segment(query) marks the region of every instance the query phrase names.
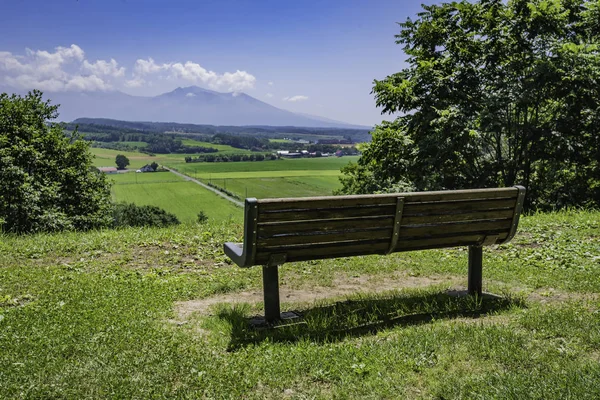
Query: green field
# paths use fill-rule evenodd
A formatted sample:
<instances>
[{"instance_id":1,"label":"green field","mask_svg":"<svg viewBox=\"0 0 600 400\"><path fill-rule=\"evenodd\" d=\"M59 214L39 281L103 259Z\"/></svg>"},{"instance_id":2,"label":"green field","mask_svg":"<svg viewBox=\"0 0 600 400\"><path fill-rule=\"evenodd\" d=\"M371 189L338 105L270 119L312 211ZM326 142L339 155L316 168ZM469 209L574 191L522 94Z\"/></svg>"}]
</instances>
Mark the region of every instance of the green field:
<instances>
[{"instance_id":1,"label":"green field","mask_svg":"<svg viewBox=\"0 0 600 400\"><path fill-rule=\"evenodd\" d=\"M210 182L237 194L240 198L251 197L261 198L274 197L301 197L331 195L332 191L341 187L339 180L340 168L352 161L356 162L358 157L329 157L323 158L283 159L270 161L252 162L206 163L194 163L175 165L179 171L206 182Z\"/></svg>"},{"instance_id":2,"label":"green field","mask_svg":"<svg viewBox=\"0 0 600 400\"><path fill-rule=\"evenodd\" d=\"M144 173L129 172L121 174L112 175L108 176L114 183L111 190L114 202L130 202L139 205L150 205L157 206L176 215L181 222L191 222L196 220L198 212L202 211L211 219L217 221L233 218L241 218L242 210L230 202L192 182L187 182L182 178L170 172Z\"/></svg>"},{"instance_id":3,"label":"green field","mask_svg":"<svg viewBox=\"0 0 600 400\"><path fill-rule=\"evenodd\" d=\"M436 250L286 264L280 270L283 309L303 312L303 320L287 327L259 330L249 327L249 317L263 313L261 267L243 269L231 264L223 253L223 242L240 240L243 234L241 216L233 221L183 225L159 229L142 228L18 236L0 235L0 398L55 399L163 399L281 399L600 399L600 212L567 212L524 216L512 244L487 247L484 252L483 289L500 297L474 300L451 295L467 286L467 252L465 248Z\"/></svg>"},{"instance_id":4,"label":"green field","mask_svg":"<svg viewBox=\"0 0 600 400\"><path fill-rule=\"evenodd\" d=\"M235 172L256 172L256 177L260 177L264 171L291 171L295 170L308 171L322 171L327 170L339 172L340 168L346 165L351 161L356 162L359 156L347 156L345 157L327 157L317 158L283 159L252 162L241 162L209 163L205 162L199 163L185 163L175 166L179 171L190 175L197 174L197 177L208 178L207 174L212 173ZM320 172L312 174L319 174Z\"/></svg>"},{"instance_id":5,"label":"green field","mask_svg":"<svg viewBox=\"0 0 600 400\"><path fill-rule=\"evenodd\" d=\"M249 150L243 149L239 149L228 145L209 143L211 142L204 142L192 139L183 139L182 144L186 146L200 146L210 148L215 148L220 151L217 153L208 153L211 154L225 155L234 154L252 154L253 152ZM195 156L202 155L203 154L198 154Z\"/></svg>"},{"instance_id":6,"label":"green field","mask_svg":"<svg viewBox=\"0 0 600 400\"><path fill-rule=\"evenodd\" d=\"M262 198L275 197L301 197L331 195L333 190L341 187L337 174L330 175L322 175L314 177L287 175L284 177L269 177L240 179L241 175L234 179L228 178L215 178L203 181L212 183L228 190L236 194L241 198L250 197ZM226 175L235 173L214 174L215 176Z\"/></svg>"}]
</instances>

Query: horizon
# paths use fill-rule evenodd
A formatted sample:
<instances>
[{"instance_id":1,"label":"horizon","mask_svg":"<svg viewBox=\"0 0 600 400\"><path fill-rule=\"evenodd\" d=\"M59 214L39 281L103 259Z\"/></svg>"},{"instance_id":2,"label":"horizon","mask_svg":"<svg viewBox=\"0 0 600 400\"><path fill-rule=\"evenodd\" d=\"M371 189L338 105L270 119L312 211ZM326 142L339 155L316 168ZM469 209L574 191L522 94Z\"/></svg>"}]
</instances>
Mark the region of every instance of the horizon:
<instances>
[{"instance_id":1,"label":"horizon","mask_svg":"<svg viewBox=\"0 0 600 400\"><path fill-rule=\"evenodd\" d=\"M273 106L296 113L307 114L355 125L371 126L395 117L381 114L371 93L374 79L381 79L403 69L405 56L393 37L401 31L398 25L421 10L420 1L402 2L382 1L375 4L364 1L333 1L326 4L311 0L300 4L281 4L271 1L257 3L235 0L217 4L186 1L171 2L157 1L143 2L114 0L91 4L70 0L47 3L40 0L7 3L0 19L0 35L5 38L0 47L0 86L17 90L39 89L48 94L69 91L118 91L134 96L153 97L182 87L195 86L224 93L241 92Z\"/></svg>"}]
</instances>

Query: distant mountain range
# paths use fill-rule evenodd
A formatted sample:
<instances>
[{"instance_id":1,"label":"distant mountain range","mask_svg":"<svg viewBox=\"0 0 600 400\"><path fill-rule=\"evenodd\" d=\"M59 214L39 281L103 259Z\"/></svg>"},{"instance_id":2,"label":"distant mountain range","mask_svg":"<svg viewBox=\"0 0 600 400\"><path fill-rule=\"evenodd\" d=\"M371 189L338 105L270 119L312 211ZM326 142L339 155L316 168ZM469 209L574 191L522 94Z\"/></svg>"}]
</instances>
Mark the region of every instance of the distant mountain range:
<instances>
[{"instance_id":1,"label":"distant mountain range","mask_svg":"<svg viewBox=\"0 0 600 400\"><path fill-rule=\"evenodd\" d=\"M205 89L196 86L180 87L170 92L153 97L132 96L118 91L100 92L67 92L45 93L46 97L50 98L53 104L59 104L60 121L71 121L81 117L93 118L104 118L131 121L175 122L182 123L243 126L256 125L314 127L324 127L358 129L368 129L372 127L349 124L325 118L296 113L278 108L254 98L244 93L223 93Z\"/></svg>"}]
</instances>

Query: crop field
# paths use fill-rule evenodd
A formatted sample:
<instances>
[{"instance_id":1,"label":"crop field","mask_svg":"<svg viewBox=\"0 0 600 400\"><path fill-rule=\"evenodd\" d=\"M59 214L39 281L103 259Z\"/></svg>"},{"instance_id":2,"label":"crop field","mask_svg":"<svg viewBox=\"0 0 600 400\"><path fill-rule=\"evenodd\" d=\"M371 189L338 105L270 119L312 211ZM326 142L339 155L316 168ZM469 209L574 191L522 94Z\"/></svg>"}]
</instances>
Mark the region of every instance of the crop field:
<instances>
[{"instance_id":1,"label":"crop field","mask_svg":"<svg viewBox=\"0 0 600 400\"><path fill-rule=\"evenodd\" d=\"M483 289L498 296L479 299L455 295L467 286L467 249L445 249L285 264L280 270L283 311L298 310L304 315L298 323L273 329L254 330L248 322L252 316L263 313L261 267L240 269L223 256L223 242L240 240L244 232L240 220L191 224L159 229L140 228L15 236L0 234L0 398L79 399L127 398L364 399L599 399L600 388L600 211L566 211L523 217L513 243L484 249Z\"/></svg>"},{"instance_id":2,"label":"crop field","mask_svg":"<svg viewBox=\"0 0 600 400\"><path fill-rule=\"evenodd\" d=\"M210 148L215 148L220 151L217 153L211 153L214 154L224 155L235 154L250 154L255 153L249 150L243 149L239 149L228 145L209 143L211 142L204 142L192 139L182 139L182 144L186 146L200 146ZM198 154L197 156L202 154Z\"/></svg>"},{"instance_id":3,"label":"crop field","mask_svg":"<svg viewBox=\"0 0 600 400\"><path fill-rule=\"evenodd\" d=\"M295 177L293 176L275 177L249 178L237 178L213 179L209 182L226 189L236 194L241 198L250 197L262 198L275 197L301 197L331 195L334 189L338 189L341 185L337 175L312 177L304 176L299 176Z\"/></svg>"},{"instance_id":4,"label":"crop field","mask_svg":"<svg viewBox=\"0 0 600 400\"><path fill-rule=\"evenodd\" d=\"M130 202L139 205L150 205L157 206L176 215L181 222L195 222L198 212L203 211L210 219L218 221L242 217L242 210L223 198L195 183L186 181L182 178L170 172L144 173L137 173L131 172L109 176L114 183L111 190L114 202Z\"/></svg>"},{"instance_id":5,"label":"crop field","mask_svg":"<svg viewBox=\"0 0 600 400\"><path fill-rule=\"evenodd\" d=\"M205 182L209 182L228 190L242 198L249 197L263 198L272 197L301 197L331 195L333 191L341 186L339 180L340 168L351 161L356 161L359 157L328 157L326 158L289 159L254 162L205 163L194 163L175 165L178 170Z\"/></svg>"}]
</instances>

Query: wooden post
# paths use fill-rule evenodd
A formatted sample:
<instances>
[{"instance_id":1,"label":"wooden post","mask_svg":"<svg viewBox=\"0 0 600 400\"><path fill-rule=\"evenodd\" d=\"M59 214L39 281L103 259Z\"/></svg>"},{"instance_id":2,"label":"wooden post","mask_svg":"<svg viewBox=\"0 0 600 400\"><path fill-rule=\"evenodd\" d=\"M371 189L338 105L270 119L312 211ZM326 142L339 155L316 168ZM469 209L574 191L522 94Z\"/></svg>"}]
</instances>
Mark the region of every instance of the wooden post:
<instances>
[{"instance_id":1,"label":"wooden post","mask_svg":"<svg viewBox=\"0 0 600 400\"><path fill-rule=\"evenodd\" d=\"M482 246L469 246L468 274L468 293L471 295L475 295L482 296Z\"/></svg>"},{"instance_id":2,"label":"wooden post","mask_svg":"<svg viewBox=\"0 0 600 400\"><path fill-rule=\"evenodd\" d=\"M265 319L269 324L280 319L280 306L278 274L278 265L265 265L263 268L263 285L264 297Z\"/></svg>"}]
</instances>

